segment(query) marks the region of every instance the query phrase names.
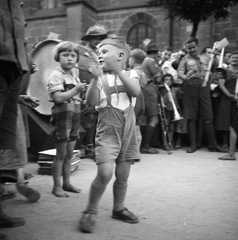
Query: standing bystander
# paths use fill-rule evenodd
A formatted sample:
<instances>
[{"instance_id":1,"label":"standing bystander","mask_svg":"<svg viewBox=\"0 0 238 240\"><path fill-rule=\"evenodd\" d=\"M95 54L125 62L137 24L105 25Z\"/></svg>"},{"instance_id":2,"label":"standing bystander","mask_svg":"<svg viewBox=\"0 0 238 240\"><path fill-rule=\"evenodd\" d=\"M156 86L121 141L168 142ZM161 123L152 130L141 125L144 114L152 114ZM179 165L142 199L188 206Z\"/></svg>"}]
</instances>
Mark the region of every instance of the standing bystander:
<instances>
[{"instance_id":1,"label":"standing bystander","mask_svg":"<svg viewBox=\"0 0 238 240\"><path fill-rule=\"evenodd\" d=\"M10 170L19 168L13 160L14 152L16 148L17 128L17 116L18 112L17 108L19 96L19 88L21 80L21 76L28 71L26 51L24 43L25 41L25 22L21 6L19 0L2 0L1 2L0 19L1 17L0 26L0 36L5 36L0 38L0 44L1 48L0 57L0 170ZM5 227L17 227L25 224L25 220L22 218L14 218L6 215L3 211L1 203L2 199L0 195L0 228ZM7 236L0 234L1 239L3 239ZM2 194L1 190L0 194Z\"/></svg>"},{"instance_id":2,"label":"standing bystander","mask_svg":"<svg viewBox=\"0 0 238 240\"><path fill-rule=\"evenodd\" d=\"M196 151L197 123L196 123L199 118L203 119L204 124L204 128L207 135L208 144L208 150L213 151L224 152L222 148L218 146L215 136L215 133L213 123L213 115L211 99L210 94L210 86L209 82L204 86L202 86L204 79L206 70L198 54L198 40L195 38L189 38L185 43L187 53L180 63L178 69L178 73L179 77L183 80L183 106L184 116L188 121L188 134L190 145L187 150L187 153L193 153Z\"/></svg>"},{"instance_id":3,"label":"standing bystander","mask_svg":"<svg viewBox=\"0 0 238 240\"><path fill-rule=\"evenodd\" d=\"M72 70L75 66L79 59L79 50L77 45L71 42L63 41L56 46L55 51L55 61L59 62L60 66L56 68L49 77L47 85L50 101L54 102L54 105L52 109L52 125L54 129L52 133L56 146L56 155L52 165L52 171L54 184L52 192L56 197L68 197L69 195L63 191L78 193L81 191L70 183L71 160L76 142L79 136L81 101L80 94L85 90L87 83L81 83L79 78L75 76ZM61 174L63 177L63 184L61 187Z\"/></svg>"}]
</instances>

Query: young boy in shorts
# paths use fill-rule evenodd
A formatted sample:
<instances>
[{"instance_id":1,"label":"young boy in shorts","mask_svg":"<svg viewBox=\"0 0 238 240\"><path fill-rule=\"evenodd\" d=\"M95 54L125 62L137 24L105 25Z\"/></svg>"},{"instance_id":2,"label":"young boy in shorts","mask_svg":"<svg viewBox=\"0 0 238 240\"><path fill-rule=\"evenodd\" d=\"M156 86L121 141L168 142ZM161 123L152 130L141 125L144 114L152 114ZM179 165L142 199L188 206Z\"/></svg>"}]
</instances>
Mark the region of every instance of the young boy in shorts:
<instances>
[{"instance_id":1,"label":"young boy in shorts","mask_svg":"<svg viewBox=\"0 0 238 240\"><path fill-rule=\"evenodd\" d=\"M95 139L96 147L95 152L96 162L98 169L97 174L91 185L88 204L79 221L79 227L82 232L93 232L98 208L98 204L105 190L113 175L114 162L116 163L115 170L115 180L113 186L113 205L112 218L124 221L130 223L135 223L139 222L138 217L124 207L124 202L127 190L127 183L132 163L140 158L136 136L135 114L134 109L136 98L140 93L141 89L137 73L133 70L127 71L124 70L129 56L129 50L127 45L122 41L114 39L105 39L99 46L99 66L95 66L90 69L94 78L88 89L86 97L87 104L94 106L98 112L98 120Z\"/></svg>"},{"instance_id":2,"label":"young boy in shorts","mask_svg":"<svg viewBox=\"0 0 238 240\"><path fill-rule=\"evenodd\" d=\"M50 99L54 104L52 111L52 125L54 129L52 133L56 147L56 156L52 165L52 172L54 184L52 192L56 197L68 197L69 195L63 191L78 193L81 191L70 183L71 160L76 142L79 136L80 113L81 109L81 102L80 93L86 90L86 83L81 83L79 78L75 76L74 72L72 71L79 59L79 49L77 45L71 42L63 41L56 46L54 60L60 63L60 67L56 68L49 77L47 86ZM61 174L63 177L63 184L61 187Z\"/></svg>"}]
</instances>

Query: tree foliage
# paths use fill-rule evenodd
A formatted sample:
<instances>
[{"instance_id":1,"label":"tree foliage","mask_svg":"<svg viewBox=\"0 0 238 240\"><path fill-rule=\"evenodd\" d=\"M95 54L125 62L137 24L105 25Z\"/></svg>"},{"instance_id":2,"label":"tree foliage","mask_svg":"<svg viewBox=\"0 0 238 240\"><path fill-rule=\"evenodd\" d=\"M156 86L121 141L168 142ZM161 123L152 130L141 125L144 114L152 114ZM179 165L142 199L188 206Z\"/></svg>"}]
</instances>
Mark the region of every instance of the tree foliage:
<instances>
[{"instance_id":1,"label":"tree foliage","mask_svg":"<svg viewBox=\"0 0 238 240\"><path fill-rule=\"evenodd\" d=\"M228 17L230 13L229 10L230 7L238 3L238 0L150 0L149 3L152 6L160 6L167 11L167 17L173 19L177 18L181 20L187 20L193 24L193 28L191 36L195 37L197 32L198 28L200 22L208 20L208 18L213 17L216 19Z\"/></svg>"}]
</instances>

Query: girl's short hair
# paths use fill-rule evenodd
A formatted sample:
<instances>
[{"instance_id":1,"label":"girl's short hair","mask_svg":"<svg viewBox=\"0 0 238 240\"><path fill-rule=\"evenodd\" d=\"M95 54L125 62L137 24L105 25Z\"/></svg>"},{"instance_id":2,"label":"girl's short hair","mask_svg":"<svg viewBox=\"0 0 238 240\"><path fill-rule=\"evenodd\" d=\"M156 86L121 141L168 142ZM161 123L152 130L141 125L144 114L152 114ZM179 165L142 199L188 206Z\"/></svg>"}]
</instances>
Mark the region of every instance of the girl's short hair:
<instances>
[{"instance_id":1,"label":"girl's short hair","mask_svg":"<svg viewBox=\"0 0 238 240\"><path fill-rule=\"evenodd\" d=\"M174 79L173 75L172 75L168 73L164 75L163 74L162 80L161 78L163 84L166 77L170 77L172 81L172 85L174 83Z\"/></svg>"},{"instance_id":2,"label":"girl's short hair","mask_svg":"<svg viewBox=\"0 0 238 240\"><path fill-rule=\"evenodd\" d=\"M80 54L78 45L72 42L68 41L63 41L61 42L57 45L56 46L54 50L55 54L54 52L54 58L56 62L59 62L59 56L61 52L75 52L77 55L77 63L79 60Z\"/></svg>"}]
</instances>

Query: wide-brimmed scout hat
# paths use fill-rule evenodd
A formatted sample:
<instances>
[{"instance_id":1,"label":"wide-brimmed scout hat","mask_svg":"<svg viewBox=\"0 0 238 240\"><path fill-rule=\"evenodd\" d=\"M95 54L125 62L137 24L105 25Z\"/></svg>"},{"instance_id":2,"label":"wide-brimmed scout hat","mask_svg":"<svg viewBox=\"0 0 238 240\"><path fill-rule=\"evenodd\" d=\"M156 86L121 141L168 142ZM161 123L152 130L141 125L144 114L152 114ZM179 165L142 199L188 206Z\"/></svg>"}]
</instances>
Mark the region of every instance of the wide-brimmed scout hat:
<instances>
[{"instance_id":1,"label":"wide-brimmed scout hat","mask_svg":"<svg viewBox=\"0 0 238 240\"><path fill-rule=\"evenodd\" d=\"M87 41L95 37L99 37L103 40L104 39L107 37L107 32L104 26L100 25L93 25L95 26L91 26L87 31L85 35L85 36L82 37L81 40Z\"/></svg>"},{"instance_id":2,"label":"wide-brimmed scout hat","mask_svg":"<svg viewBox=\"0 0 238 240\"><path fill-rule=\"evenodd\" d=\"M147 53L150 52L148 53L153 52L158 52L159 50L155 43L153 42L152 42L148 44L146 51Z\"/></svg>"}]
</instances>

